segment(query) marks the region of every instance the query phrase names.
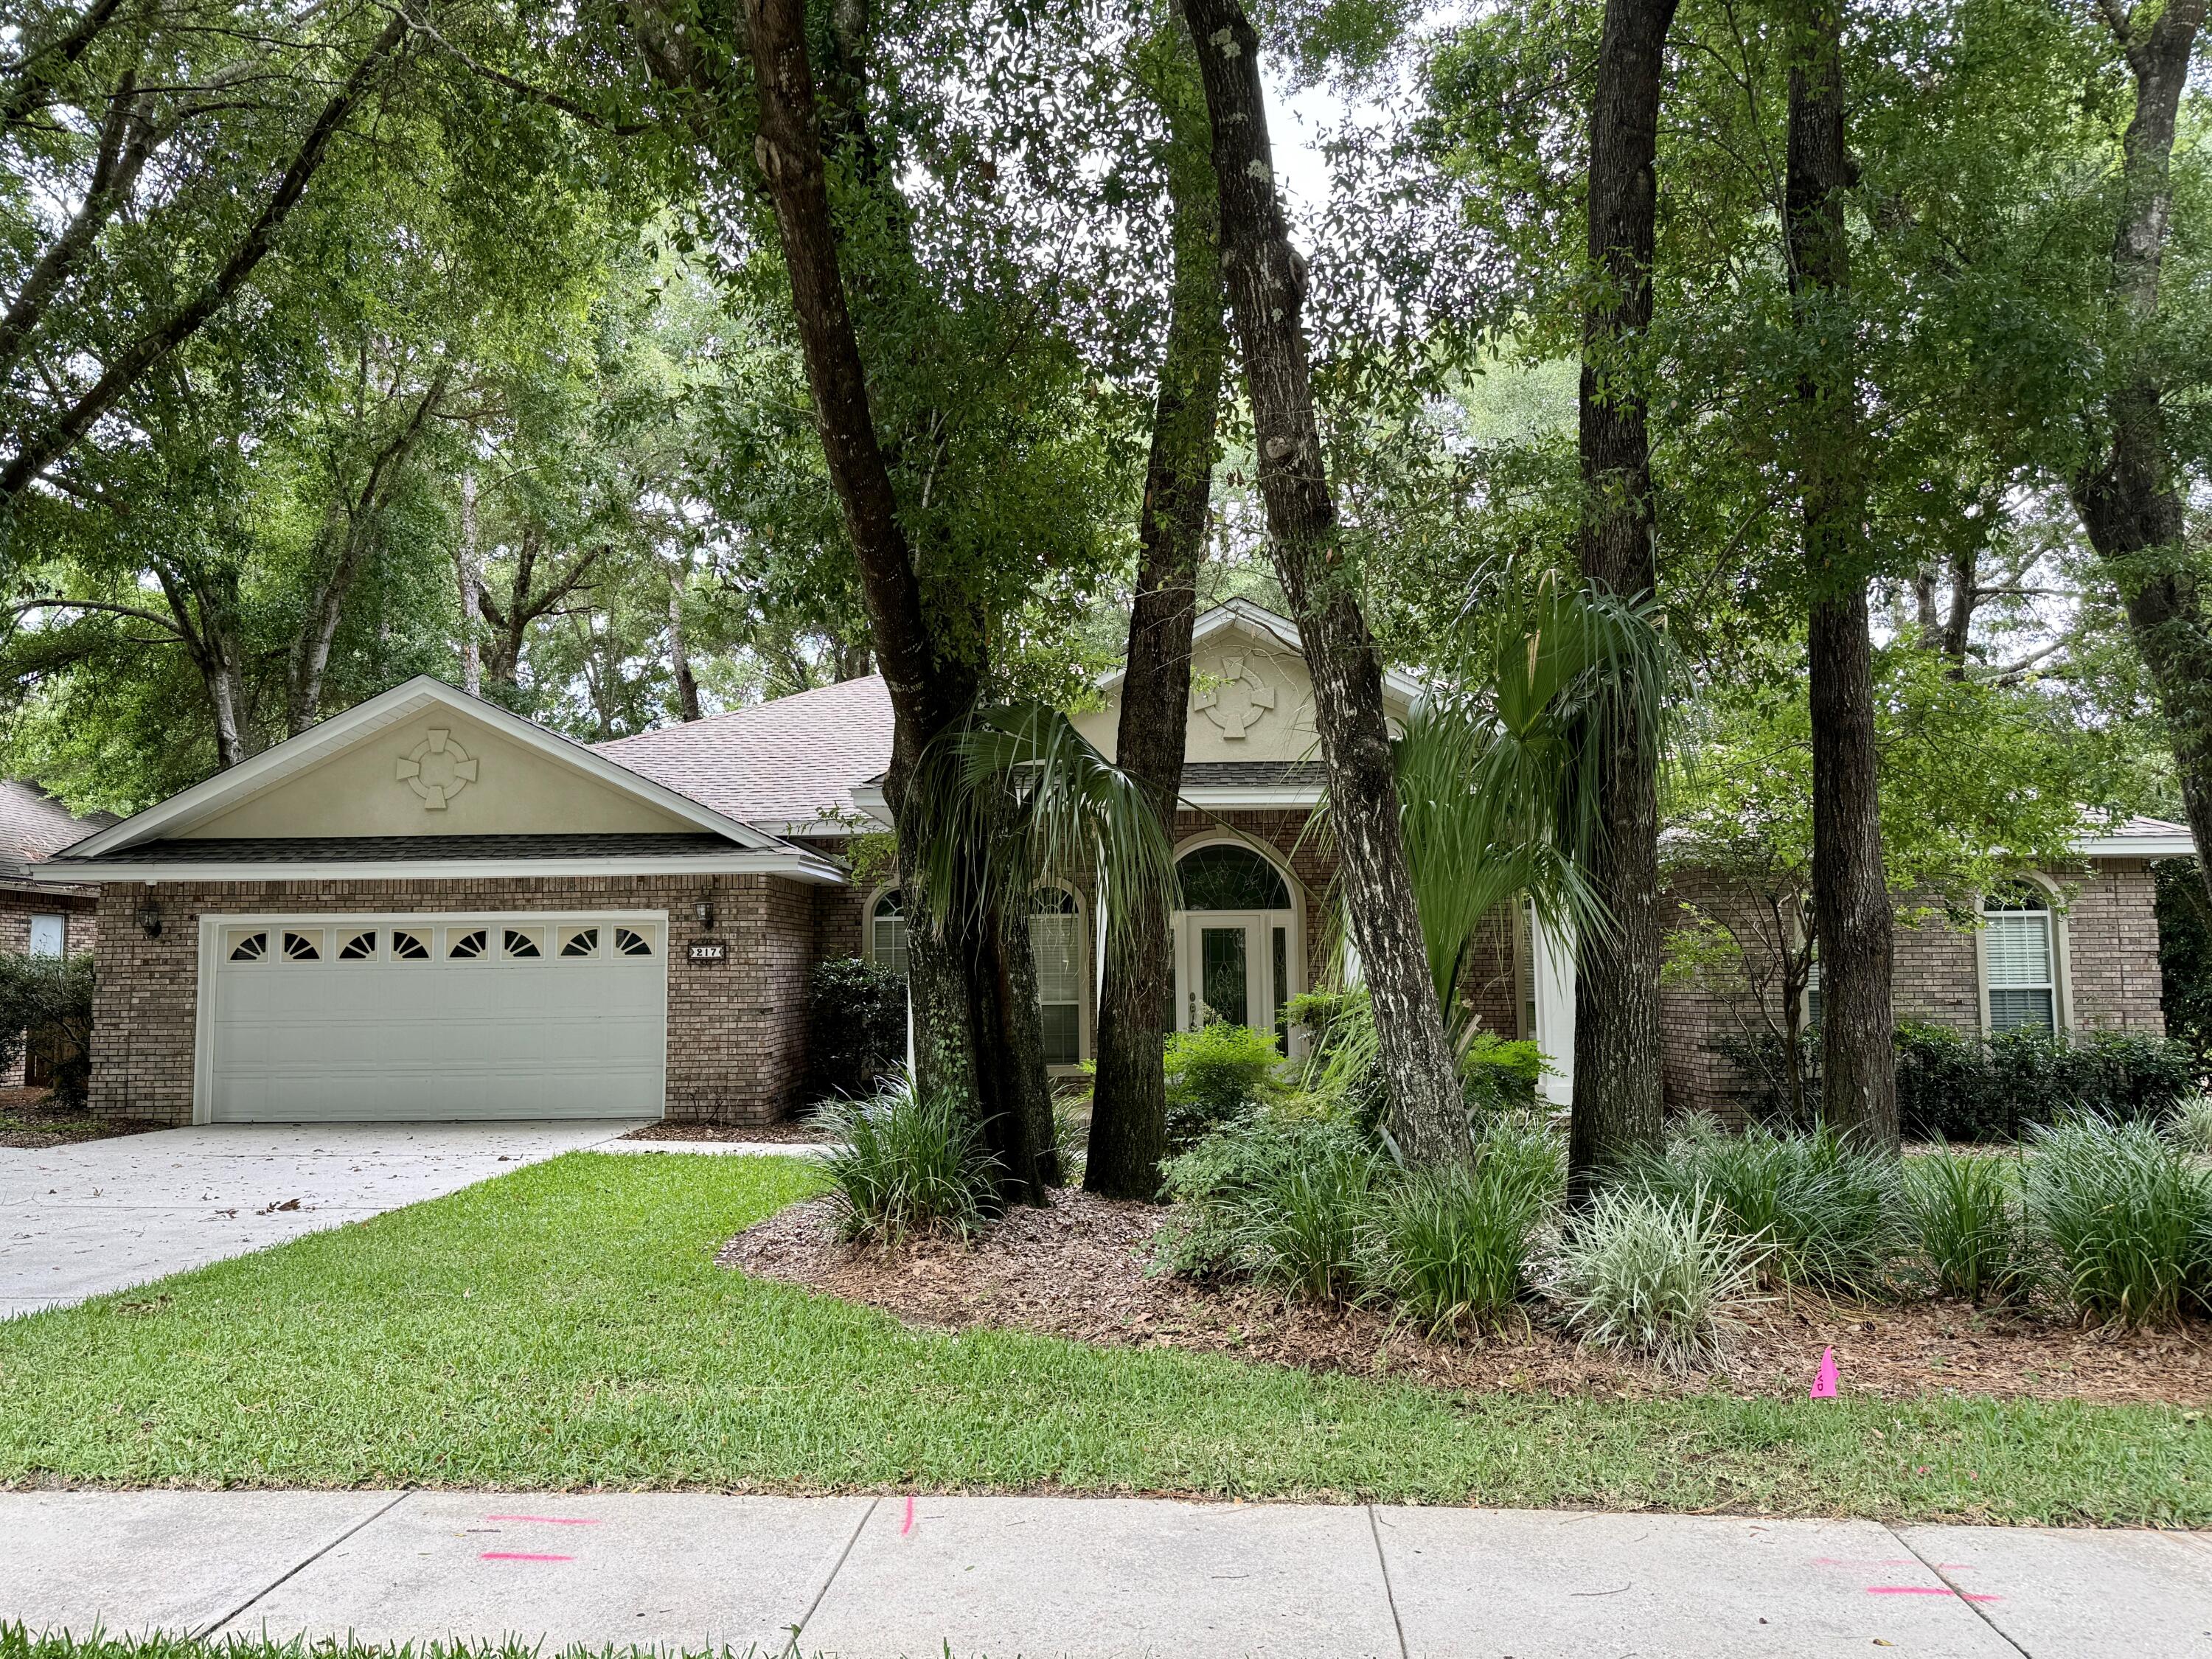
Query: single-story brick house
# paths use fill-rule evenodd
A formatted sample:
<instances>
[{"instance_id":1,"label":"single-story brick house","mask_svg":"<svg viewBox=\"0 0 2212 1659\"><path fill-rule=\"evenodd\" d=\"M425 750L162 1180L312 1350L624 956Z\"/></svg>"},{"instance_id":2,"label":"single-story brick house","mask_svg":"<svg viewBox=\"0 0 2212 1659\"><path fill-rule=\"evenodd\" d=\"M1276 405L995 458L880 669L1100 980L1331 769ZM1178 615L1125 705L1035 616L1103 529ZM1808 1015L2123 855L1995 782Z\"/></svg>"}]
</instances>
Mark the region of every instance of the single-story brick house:
<instances>
[{"instance_id":1,"label":"single-story brick house","mask_svg":"<svg viewBox=\"0 0 2212 1659\"><path fill-rule=\"evenodd\" d=\"M31 781L0 779L0 952L58 957L91 951L95 940L97 890L89 886L32 881L29 866L115 823L112 816L98 812L80 818ZM51 1057L34 1044L7 1066L0 1066L0 1088L43 1085L42 1067Z\"/></svg>"},{"instance_id":2,"label":"single-story brick house","mask_svg":"<svg viewBox=\"0 0 2212 1659\"><path fill-rule=\"evenodd\" d=\"M635 1115L763 1122L796 1106L805 1073L805 981L811 964L837 955L901 961L906 927L895 880L856 881L844 856L856 835L879 830L892 718L881 679L866 678L597 746L581 746L429 678L416 678L40 863L40 883L99 884L100 987L93 1059L95 1108L161 1122ZM1321 793L1310 690L1295 627L1255 605L1232 601L1199 619L1182 797L1174 831L1186 906L1176 914L1176 1009L1263 1025L1322 975L1330 860L1305 827ZM1537 1040L1560 1070L1547 1087L1564 1098L1573 1018L1571 963L1523 915L1485 931L1468 994L1487 1026ZM2105 932L2149 963L2148 977L2053 1000L2059 1022L2159 1018L2147 863L2163 845L2089 862L2125 872L2052 935L2075 962L2106 960ZM1100 951L1088 892L1073 884L1041 907L1033 925L1050 1060L1070 1071L1091 1056ZM1979 1006L1974 937L1945 945L1953 1005ZM1110 756L1118 718L1118 675L1075 723ZM1419 687L1392 674L1385 699L1402 718Z\"/></svg>"}]
</instances>

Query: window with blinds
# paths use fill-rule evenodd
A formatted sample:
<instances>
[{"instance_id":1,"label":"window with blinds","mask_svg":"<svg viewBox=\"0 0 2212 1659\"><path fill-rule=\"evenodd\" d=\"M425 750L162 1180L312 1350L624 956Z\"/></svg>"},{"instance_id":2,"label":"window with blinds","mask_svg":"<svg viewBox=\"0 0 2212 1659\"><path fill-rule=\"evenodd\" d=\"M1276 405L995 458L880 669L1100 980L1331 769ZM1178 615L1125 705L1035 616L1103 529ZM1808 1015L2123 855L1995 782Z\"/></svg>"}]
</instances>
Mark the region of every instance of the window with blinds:
<instances>
[{"instance_id":1,"label":"window with blinds","mask_svg":"<svg viewBox=\"0 0 2212 1659\"><path fill-rule=\"evenodd\" d=\"M1514 940L1516 981L1519 1024L1518 1037L1533 1042L1537 1036L1536 982L1532 903L1524 900L1516 904Z\"/></svg>"},{"instance_id":2,"label":"window with blinds","mask_svg":"<svg viewBox=\"0 0 2212 1659\"><path fill-rule=\"evenodd\" d=\"M1036 969L1045 1062L1049 1066L1073 1066L1080 1062L1079 1007L1081 991L1081 957L1078 913L1074 896L1063 890L1050 887L1038 890L1030 923L1031 947Z\"/></svg>"},{"instance_id":3,"label":"window with blinds","mask_svg":"<svg viewBox=\"0 0 2212 1659\"><path fill-rule=\"evenodd\" d=\"M891 969L903 979L908 969L907 927L900 893L895 890L883 894L874 903L869 921L869 955L878 965Z\"/></svg>"},{"instance_id":4,"label":"window with blinds","mask_svg":"<svg viewBox=\"0 0 2212 1659\"><path fill-rule=\"evenodd\" d=\"M2032 892L2016 889L1992 895L1985 901L1983 950L1990 1029L1993 1034L2025 1028L2056 1032L2056 951L2051 914L2041 898Z\"/></svg>"}]
</instances>

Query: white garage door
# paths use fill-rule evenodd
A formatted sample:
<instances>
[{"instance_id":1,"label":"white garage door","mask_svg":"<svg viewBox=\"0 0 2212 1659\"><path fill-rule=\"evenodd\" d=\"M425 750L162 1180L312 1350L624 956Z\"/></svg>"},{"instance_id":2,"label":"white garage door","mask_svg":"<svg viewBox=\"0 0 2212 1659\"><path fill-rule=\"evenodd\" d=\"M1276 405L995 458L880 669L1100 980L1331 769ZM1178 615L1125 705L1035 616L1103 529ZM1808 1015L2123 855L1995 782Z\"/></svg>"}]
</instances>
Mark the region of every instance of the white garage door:
<instances>
[{"instance_id":1,"label":"white garage door","mask_svg":"<svg viewBox=\"0 0 2212 1659\"><path fill-rule=\"evenodd\" d=\"M215 1121L329 1121L662 1115L666 1015L665 920L660 915L508 915L471 916L314 916L210 919L201 1012L201 1085Z\"/></svg>"}]
</instances>

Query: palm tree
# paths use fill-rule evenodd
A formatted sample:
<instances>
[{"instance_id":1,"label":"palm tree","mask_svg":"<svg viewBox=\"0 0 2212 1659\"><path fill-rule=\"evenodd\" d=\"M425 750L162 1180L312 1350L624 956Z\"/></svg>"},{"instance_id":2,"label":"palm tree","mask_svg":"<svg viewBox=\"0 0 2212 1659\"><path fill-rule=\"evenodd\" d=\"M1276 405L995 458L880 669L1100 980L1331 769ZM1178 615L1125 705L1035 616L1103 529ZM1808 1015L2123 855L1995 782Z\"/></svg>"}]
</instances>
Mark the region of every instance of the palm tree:
<instances>
[{"instance_id":1,"label":"palm tree","mask_svg":"<svg viewBox=\"0 0 2212 1659\"><path fill-rule=\"evenodd\" d=\"M1095 920L1112 947L1131 930L1119 923L1147 909L1163 916L1173 905L1174 874L1170 836L1142 787L1083 738L1063 713L1038 704L980 708L941 732L923 752L908 787L908 808L917 823L917 868L903 872L910 925L956 933L995 933L1012 980L1000 1001L1034 1011L1038 987L1026 931L1039 886L1056 879L1089 884ZM1009 1027L981 1048L1013 1074L1002 1095L1027 1121L1018 1125L984 1124L986 1144L1049 1145L1051 1108L1041 1028L1034 1018Z\"/></svg>"}]
</instances>

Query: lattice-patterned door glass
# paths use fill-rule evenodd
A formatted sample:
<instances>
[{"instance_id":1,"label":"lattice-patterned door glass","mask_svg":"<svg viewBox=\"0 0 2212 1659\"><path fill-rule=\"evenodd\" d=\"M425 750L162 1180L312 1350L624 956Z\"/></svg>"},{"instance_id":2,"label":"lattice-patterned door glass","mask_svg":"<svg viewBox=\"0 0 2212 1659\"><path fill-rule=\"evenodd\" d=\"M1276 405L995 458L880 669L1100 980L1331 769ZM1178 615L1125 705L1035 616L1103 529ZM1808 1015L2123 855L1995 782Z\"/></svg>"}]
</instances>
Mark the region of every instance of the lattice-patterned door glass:
<instances>
[{"instance_id":1,"label":"lattice-patterned door glass","mask_svg":"<svg viewBox=\"0 0 2212 1659\"><path fill-rule=\"evenodd\" d=\"M1203 1005L1201 1020L1216 1019L1239 1025L1249 1024L1250 962L1248 929L1243 926L1200 927L1200 994Z\"/></svg>"}]
</instances>

